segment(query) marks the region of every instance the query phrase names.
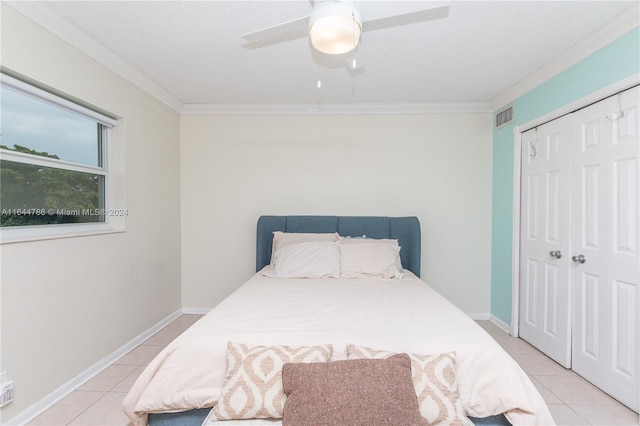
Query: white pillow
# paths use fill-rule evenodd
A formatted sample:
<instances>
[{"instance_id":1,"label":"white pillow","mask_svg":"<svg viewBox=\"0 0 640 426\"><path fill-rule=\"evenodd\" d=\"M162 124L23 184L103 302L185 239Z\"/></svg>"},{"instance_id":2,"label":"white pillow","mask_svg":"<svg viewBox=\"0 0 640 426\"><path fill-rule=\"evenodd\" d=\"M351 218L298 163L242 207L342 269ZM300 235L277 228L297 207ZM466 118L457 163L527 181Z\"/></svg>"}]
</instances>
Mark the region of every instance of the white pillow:
<instances>
[{"instance_id":1,"label":"white pillow","mask_svg":"<svg viewBox=\"0 0 640 426\"><path fill-rule=\"evenodd\" d=\"M399 255L400 249L397 240L382 239L378 240L374 239L346 238L341 238L340 241L340 259L341 277L348 278L377 277L402 279L402 267Z\"/></svg>"},{"instance_id":2,"label":"white pillow","mask_svg":"<svg viewBox=\"0 0 640 426\"><path fill-rule=\"evenodd\" d=\"M302 243L306 242L327 241L333 242L338 241L339 237L337 233L289 233L278 231L273 231L272 250L272 255L270 265L274 265L274 261L275 253L282 248L289 245Z\"/></svg>"},{"instance_id":3,"label":"white pillow","mask_svg":"<svg viewBox=\"0 0 640 426\"><path fill-rule=\"evenodd\" d=\"M274 264L272 268L266 268L263 274L267 276L287 278L321 278L325 277L340 278L340 243L337 241L317 241L315 242L310 242L287 245L276 251L274 255Z\"/></svg>"}]
</instances>

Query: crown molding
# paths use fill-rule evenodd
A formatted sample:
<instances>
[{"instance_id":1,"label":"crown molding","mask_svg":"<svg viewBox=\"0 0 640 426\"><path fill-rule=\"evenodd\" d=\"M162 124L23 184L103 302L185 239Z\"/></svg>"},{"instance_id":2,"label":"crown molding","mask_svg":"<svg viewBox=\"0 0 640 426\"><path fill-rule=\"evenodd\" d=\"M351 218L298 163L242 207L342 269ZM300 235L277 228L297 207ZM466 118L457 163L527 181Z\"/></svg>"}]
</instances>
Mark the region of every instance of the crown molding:
<instances>
[{"instance_id":1,"label":"crown molding","mask_svg":"<svg viewBox=\"0 0 640 426\"><path fill-rule=\"evenodd\" d=\"M179 113L183 107L184 103L161 87L151 79L98 42L83 31L58 15L41 1L5 1L4 3L33 21L98 62Z\"/></svg>"},{"instance_id":2,"label":"crown molding","mask_svg":"<svg viewBox=\"0 0 640 426\"><path fill-rule=\"evenodd\" d=\"M494 111L512 102L519 97L572 66L634 29L640 25L640 6L636 5L617 18L576 45L551 62L521 81L493 100L490 104Z\"/></svg>"},{"instance_id":3,"label":"crown molding","mask_svg":"<svg viewBox=\"0 0 640 426\"><path fill-rule=\"evenodd\" d=\"M402 115L435 114L466 113L482 113L493 112L489 103L404 103L390 104L380 103L304 103L280 104L276 103L270 104L242 104L185 104L181 112L184 115Z\"/></svg>"}]
</instances>

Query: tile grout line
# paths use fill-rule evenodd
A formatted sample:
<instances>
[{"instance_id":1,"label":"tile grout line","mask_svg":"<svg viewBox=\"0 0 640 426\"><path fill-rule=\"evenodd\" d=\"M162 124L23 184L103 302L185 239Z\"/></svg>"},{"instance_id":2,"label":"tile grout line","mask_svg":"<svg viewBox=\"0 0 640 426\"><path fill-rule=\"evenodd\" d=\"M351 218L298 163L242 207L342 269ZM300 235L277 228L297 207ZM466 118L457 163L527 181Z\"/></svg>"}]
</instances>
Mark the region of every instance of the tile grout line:
<instances>
[{"instance_id":1,"label":"tile grout line","mask_svg":"<svg viewBox=\"0 0 640 426\"><path fill-rule=\"evenodd\" d=\"M539 384L555 397L560 401L563 403L559 404L551 404L545 401L545 403L549 408L549 405L554 405L565 406L571 410L575 415L583 421L584 421L586 425L591 425L592 423L586 419L585 419L577 412L566 402L559 396L557 395L551 390L547 387L541 382L538 381ZM527 376L531 379L535 377L533 376Z\"/></svg>"},{"instance_id":2,"label":"tile grout line","mask_svg":"<svg viewBox=\"0 0 640 426\"><path fill-rule=\"evenodd\" d=\"M109 390L105 391L101 391L102 395L85 409L67 423L66 426L72 426L73 422L80 417L89 410L100 401L117 386L129 376L128 374L121 380L112 386ZM121 364L116 364L118 360L117 360L107 367L107 369L115 365L119 365ZM134 370L129 374L132 374L136 371ZM125 354L123 357L127 355Z\"/></svg>"},{"instance_id":3,"label":"tile grout line","mask_svg":"<svg viewBox=\"0 0 640 426\"><path fill-rule=\"evenodd\" d=\"M82 414L88 410L106 395L107 391L99 391L103 394L102 395L81 412L68 422L67 421L66 426L72 425L73 422L82 415ZM82 392L97 392L95 391L79 391ZM74 390L73 392L78 392L78 390Z\"/></svg>"}]
</instances>

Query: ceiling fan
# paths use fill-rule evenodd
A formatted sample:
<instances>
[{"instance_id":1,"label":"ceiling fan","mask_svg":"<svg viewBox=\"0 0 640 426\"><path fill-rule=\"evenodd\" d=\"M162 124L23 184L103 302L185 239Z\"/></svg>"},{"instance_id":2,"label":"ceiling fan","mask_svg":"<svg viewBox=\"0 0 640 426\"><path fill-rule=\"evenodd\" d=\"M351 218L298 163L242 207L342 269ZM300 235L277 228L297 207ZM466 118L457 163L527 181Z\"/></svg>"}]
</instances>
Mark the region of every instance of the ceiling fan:
<instances>
[{"instance_id":1,"label":"ceiling fan","mask_svg":"<svg viewBox=\"0 0 640 426\"><path fill-rule=\"evenodd\" d=\"M242 35L241 37L248 42L244 47L253 49L301 38L308 35L316 51L331 55L341 55L350 52L358 46L362 32L389 28L448 17L449 7L450 2L434 1L365 1L358 2L338 0L315 0L312 4L314 9L310 15Z\"/></svg>"}]
</instances>

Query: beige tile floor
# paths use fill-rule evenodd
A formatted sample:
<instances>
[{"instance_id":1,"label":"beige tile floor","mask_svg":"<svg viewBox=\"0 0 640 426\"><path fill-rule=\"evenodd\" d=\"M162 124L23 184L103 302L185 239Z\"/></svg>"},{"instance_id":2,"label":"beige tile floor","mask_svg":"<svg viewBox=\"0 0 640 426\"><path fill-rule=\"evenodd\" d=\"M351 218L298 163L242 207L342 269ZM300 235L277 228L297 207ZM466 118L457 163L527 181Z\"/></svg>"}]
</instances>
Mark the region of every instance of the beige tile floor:
<instances>
[{"instance_id":1,"label":"beige tile floor","mask_svg":"<svg viewBox=\"0 0 640 426\"><path fill-rule=\"evenodd\" d=\"M558 425L636 425L640 424L638 415L592 385L573 372L560 366L523 340L513 338L488 321L477 321L481 326L519 363L539 390ZM162 348L198 319L200 315L182 315L146 341L32 421L29 425L44 425L48 426L69 425L95 425L126 426L128 422L121 408L122 400L142 370Z\"/></svg>"},{"instance_id":2,"label":"beige tile floor","mask_svg":"<svg viewBox=\"0 0 640 426\"><path fill-rule=\"evenodd\" d=\"M124 356L29 423L29 425L52 426L70 425L79 426L99 425L118 426L128 425L128 420L122 410L121 404L126 394L144 368L160 350L200 318L200 315L182 315L137 347Z\"/></svg>"}]
</instances>

